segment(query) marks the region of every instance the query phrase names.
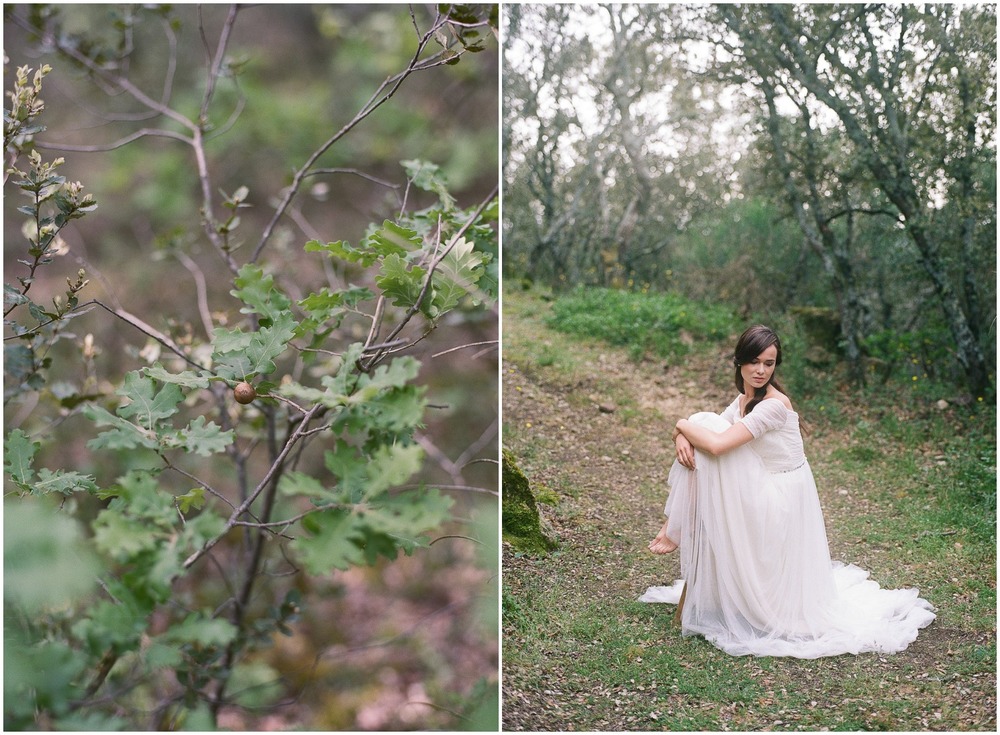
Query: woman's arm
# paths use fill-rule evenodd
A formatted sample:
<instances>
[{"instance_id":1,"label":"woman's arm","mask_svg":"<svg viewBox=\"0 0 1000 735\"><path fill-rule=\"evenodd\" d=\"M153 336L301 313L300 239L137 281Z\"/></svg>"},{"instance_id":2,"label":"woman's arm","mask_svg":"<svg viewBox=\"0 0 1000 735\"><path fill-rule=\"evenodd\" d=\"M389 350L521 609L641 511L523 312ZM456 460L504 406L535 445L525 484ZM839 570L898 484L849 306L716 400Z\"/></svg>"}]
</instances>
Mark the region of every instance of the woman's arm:
<instances>
[{"instance_id":1,"label":"woman's arm","mask_svg":"<svg viewBox=\"0 0 1000 735\"><path fill-rule=\"evenodd\" d=\"M681 434L696 448L712 455L717 456L749 442L754 438L749 429L741 422L735 423L724 432L718 433L696 424L687 419L681 419L676 423L675 434Z\"/></svg>"}]
</instances>

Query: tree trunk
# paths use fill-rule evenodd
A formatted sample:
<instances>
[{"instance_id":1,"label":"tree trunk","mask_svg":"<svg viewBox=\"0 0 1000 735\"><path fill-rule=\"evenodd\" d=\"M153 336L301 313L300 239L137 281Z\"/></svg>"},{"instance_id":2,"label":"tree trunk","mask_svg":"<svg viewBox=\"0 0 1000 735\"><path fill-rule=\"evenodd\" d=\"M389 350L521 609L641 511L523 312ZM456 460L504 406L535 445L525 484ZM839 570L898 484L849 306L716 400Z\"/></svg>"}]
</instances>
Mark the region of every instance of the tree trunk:
<instances>
[{"instance_id":1,"label":"tree trunk","mask_svg":"<svg viewBox=\"0 0 1000 735\"><path fill-rule=\"evenodd\" d=\"M829 280L834 294L851 379L862 385L864 381L864 371L861 359L861 331L860 302L853 276L848 241L840 242L830 226L823 199L818 195L814 152L807 154L803 173L807 181L809 195L797 186L792 175L793 166L789 156L775 103L775 90L762 70L758 70L761 75L760 87L764 95L768 118L767 125L775 155L775 161L781 173L787 200L810 248L816 253ZM803 109L803 125L811 150L812 146L811 122L807 110ZM805 209L808 202L809 214Z\"/></svg>"}]
</instances>

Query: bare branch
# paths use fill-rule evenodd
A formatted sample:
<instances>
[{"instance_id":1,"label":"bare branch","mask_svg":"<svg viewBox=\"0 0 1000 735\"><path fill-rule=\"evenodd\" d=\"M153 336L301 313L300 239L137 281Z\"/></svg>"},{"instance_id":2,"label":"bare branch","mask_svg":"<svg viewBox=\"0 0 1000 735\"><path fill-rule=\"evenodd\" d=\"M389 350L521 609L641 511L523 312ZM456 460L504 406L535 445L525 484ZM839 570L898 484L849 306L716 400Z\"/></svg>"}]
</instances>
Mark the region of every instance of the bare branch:
<instances>
[{"instance_id":1,"label":"bare branch","mask_svg":"<svg viewBox=\"0 0 1000 735\"><path fill-rule=\"evenodd\" d=\"M432 484L431 487L443 490L466 491L499 497L499 492L491 489L474 486L455 484L450 485L440 484ZM424 489L427 485L419 484L412 484L408 485L401 485L396 489L403 490Z\"/></svg>"},{"instance_id":2,"label":"bare branch","mask_svg":"<svg viewBox=\"0 0 1000 735\"><path fill-rule=\"evenodd\" d=\"M214 326L207 300L207 285L206 280L202 271L195 261L182 251L178 250L175 254L180 261L191 274L194 279L196 288L198 306L204 329L208 338L211 339L214 331Z\"/></svg>"},{"instance_id":3,"label":"bare branch","mask_svg":"<svg viewBox=\"0 0 1000 735\"><path fill-rule=\"evenodd\" d=\"M306 173L305 177L320 175L337 174L350 174L355 175L388 188L396 189L400 188L398 184L395 184L376 177L354 168L320 168Z\"/></svg>"},{"instance_id":4,"label":"bare branch","mask_svg":"<svg viewBox=\"0 0 1000 735\"><path fill-rule=\"evenodd\" d=\"M81 65L95 75L95 80L101 80L123 91L147 108L173 120L191 131L196 130L196 125L185 116L173 109L163 102L152 99L128 79L120 74L110 72L76 49L60 42L57 37L53 37L53 41L58 51ZM13 14L9 18L16 24L33 33L42 34L43 30L36 27L20 16Z\"/></svg>"},{"instance_id":5,"label":"bare branch","mask_svg":"<svg viewBox=\"0 0 1000 735\"><path fill-rule=\"evenodd\" d=\"M205 90L199 115L199 123L203 126L207 123L208 109L214 96L216 82L221 72L221 68L230 37L240 6L234 3L230 8L219 37L214 58L211 63Z\"/></svg>"},{"instance_id":6,"label":"bare branch","mask_svg":"<svg viewBox=\"0 0 1000 735\"><path fill-rule=\"evenodd\" d=\"M168 468L177 472L193 482L229 506L230 508L235 509L235 505L226 497L199 478L193 475L182 468L175 465L163 454L159 453L162 460Z\"/></svg>"},{"instance_id":7,"label":"bare branch","mask_svg":"<svg viewBox=\"0 0 1000 735\"><path fill-rule=\"evenodd\" d=\"M468 348L488 345L499 346L499 340L488 340L478 342L470 343L458 346L432 354L431 357L432 359L449 353Z\"/></svg>"},{"instance_id":8,"label":"bare branch","mask_svg":"<svg viewBox=\"0 0 1000 735\"><path fill-rule=\"evenodd\" d=\"M96 305L115 316L131 325L169 349L195 368L208 371L205 367L194 361L168 336L157 330L129 312L121 308L111 308L98 300L94 299L69 310L65 314L81 312L88 307ZM38 325L34 328L23 333L4 337L4 341L21 338L33 333L46 326L55 322L60 321L61 317L51 319Z\"/></svg>"},{"instance_id":9,"label":"bare branch","mask_svg":"<svg viewBox=\"0 0 1000 735\"><path fill-rule=\"evenodd\" d=\"M235 521L234 525L252 528L267 529L281 528L284 529L298 521L310 515L327 510L346 510L354 512L367 510L366 504L352 505L337 503L331 503L314 507L295 516L278 521L264 522Z\"/></svg>"}]
</instances>

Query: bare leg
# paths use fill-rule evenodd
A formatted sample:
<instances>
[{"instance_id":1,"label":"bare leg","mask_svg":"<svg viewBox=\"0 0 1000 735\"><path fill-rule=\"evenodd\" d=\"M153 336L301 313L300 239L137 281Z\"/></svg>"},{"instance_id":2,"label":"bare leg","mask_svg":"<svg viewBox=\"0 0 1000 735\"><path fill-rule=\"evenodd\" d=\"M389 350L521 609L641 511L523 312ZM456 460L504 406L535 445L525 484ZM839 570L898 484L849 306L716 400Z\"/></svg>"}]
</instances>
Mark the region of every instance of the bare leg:
<instances>
[{"instance_id":1,"label":"bare leg","mask_svg":"<svg viewBox=\"0 0 1000 735\"><path fill-rule=\"evenodd\" d=\"M663 526L648 547L654 554L667 554L673 552L678 548L678 544L673 541L666 536L667 523L665 522Z\"/></svg>"}]
</instances>

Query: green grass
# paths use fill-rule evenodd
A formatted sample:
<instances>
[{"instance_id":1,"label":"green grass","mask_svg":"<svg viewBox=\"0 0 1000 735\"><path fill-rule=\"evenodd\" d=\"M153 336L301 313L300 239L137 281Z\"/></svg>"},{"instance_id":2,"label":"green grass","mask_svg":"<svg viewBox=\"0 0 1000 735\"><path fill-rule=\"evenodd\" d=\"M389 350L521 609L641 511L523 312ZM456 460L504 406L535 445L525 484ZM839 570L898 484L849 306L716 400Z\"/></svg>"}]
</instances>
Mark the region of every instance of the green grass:
<instances>
[{"instance_id":1,"label":"green grass","mask_svg":"<svg viewBox=\"0 0 1000 735\"><path fill-rule=\"evenodd\" d=\"M659 357L684 356L694 341L712 340L726 337L737 328L737 322L731 310L717 305L695 302L671 293L638 293L605 288L580 287L560 297L554 304L548 323L552 328L573 335L602 339L609 344L624 347L635 360L648 352Z\"/></svg>"}]
</instances>

